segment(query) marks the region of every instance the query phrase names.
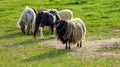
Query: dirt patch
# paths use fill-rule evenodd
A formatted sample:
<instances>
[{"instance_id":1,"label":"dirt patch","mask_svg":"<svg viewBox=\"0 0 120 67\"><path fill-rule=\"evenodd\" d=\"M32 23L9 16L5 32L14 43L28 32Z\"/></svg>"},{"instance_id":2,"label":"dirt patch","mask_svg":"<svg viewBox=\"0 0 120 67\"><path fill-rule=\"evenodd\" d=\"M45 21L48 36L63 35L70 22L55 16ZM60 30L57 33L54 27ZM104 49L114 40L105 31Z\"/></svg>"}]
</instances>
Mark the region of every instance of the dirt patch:
<instances>
[{"instance_id":1,"label":"dirt patch","mask_svg":"<svg viewBox=\"0 0 120 67\"><path fill-rule=\"evenodd\" d=\"M118 43L116 44L120 46L120 38L112 38L110 39L98 40L90 41L86 40L88 41L85 41L82 47L83 48L76 47L76 45L72 45L71 48L72 52L70 53L74 54L78 54L77 55L82 57L93 58L106 57L111 56L120 57L120 53L108 52L104 52L100 53L102 52L97 52L97 50L99 50L104 47L113 46L111 45ZM56 39L52 39L54 40L48 40L44 42L39 43L42 45L43 43L43 45L46 44L53 46L59 49L64 49L65 47L65 45L64 45L59 41Z\"/></svg>"}]
</instances>

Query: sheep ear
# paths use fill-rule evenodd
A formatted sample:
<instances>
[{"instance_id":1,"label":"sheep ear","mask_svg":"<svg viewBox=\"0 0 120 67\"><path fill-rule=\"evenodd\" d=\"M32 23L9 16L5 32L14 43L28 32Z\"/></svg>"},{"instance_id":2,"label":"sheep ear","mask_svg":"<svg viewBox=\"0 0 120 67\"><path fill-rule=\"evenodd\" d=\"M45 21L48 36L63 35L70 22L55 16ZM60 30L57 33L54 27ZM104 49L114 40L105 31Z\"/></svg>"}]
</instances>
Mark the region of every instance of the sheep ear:
<instances>
[{"instance_id":1,"label":"sheep ear","mask_svg":"<svg viewBox=\"0 0 120 67\"><path fill-rule=\"evenodd\" d=\"M56 18L57 20L61 20L60 15L58 14L56 14Z\"/></svg>"},{"instance_id":2,"label":"sheep ear","mask_svg":"<svg viewBox=\"0 0 120 67\"><path fill-rule=\"evenodd\" d=\"M67 21L63 20L62 22L65 24L68 24Z\"/></svg>"},{"instance_id":3,"label":"sheep ear","mask_svg":"<svg viewBox=\"0 0 120 67\"><path fill-rule=\"evenodd\" d=\"M36 15L37 15L37 12L35 8L32 8Z\"/></svg>"}]
</instances>

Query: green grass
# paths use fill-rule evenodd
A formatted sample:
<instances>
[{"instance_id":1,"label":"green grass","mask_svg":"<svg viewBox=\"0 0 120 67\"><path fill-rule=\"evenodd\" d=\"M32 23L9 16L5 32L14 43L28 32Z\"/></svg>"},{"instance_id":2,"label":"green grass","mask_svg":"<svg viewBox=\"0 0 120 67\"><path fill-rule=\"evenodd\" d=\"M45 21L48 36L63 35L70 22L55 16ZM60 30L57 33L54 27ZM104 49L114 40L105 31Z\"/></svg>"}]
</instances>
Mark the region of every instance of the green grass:
<instances>
[{"instance_id":1,"label":"green grass","mask_svg":"<svg viewBox=\"0 0 120 67\"><path fill-rule=\"evenodd\" d=\"M74 17L78 17L82 19L85 22L87 30L86 39L91 39L89 40L98 39L111 38L120 37L120 32L113 30L120 30L120 13L119 15L120 9L120 1L118 0L94 0L96 1L90 0L80 0L82 1L76 0L70 0L72 1L67 0L61 1L63 0L27 0L23 1L17 0L0 0L0 45L0 67L120 67L120 58L112 57L105 58L91 59L85 59L78 56L71 54L72 50L57 49L54 47L47 45L41 45L42 42L45 41L47 42L47 38L46 40L42 40L38 37L35 41L32 37L32 35L26 35L22 34L18 28L17 29L16 24L19 18L21 13L26 6L28 6L36 8L38 10L40 10L42 8L54 8L59 10L64 9L70 9L73 11ZM49 33L47 29L45 31L45 35L49 40Z\"/></svg>"}]
</instances>

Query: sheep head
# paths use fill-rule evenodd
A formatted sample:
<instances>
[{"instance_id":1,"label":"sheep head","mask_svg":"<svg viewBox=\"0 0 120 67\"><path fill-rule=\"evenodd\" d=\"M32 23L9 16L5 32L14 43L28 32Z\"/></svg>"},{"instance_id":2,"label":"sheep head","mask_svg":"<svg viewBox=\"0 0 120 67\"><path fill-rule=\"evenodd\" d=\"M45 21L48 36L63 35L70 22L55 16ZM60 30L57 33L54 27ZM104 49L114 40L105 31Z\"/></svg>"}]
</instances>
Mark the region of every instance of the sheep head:
<instances>
[{"instance_id":1,"label":"sheep head","mask_svg":"<svg viewBox=\"0 0 120 67\"><path fill-rule=\"evenodd\" d=\"M25 25L22 21L19 23L21 31L24 33L25 33Z\"/></svg>"},{"instance_id":2,"label":"sheep head","mask_svg":"<svg viewBox=\"0 0 120 67\"><path fill-rule=\"evenodd\" d=\"M58 21L57 20L56 31L59 33L65 32L66 28L68 23L66 21L62 20Z\"/></svg>"}]
</instances>

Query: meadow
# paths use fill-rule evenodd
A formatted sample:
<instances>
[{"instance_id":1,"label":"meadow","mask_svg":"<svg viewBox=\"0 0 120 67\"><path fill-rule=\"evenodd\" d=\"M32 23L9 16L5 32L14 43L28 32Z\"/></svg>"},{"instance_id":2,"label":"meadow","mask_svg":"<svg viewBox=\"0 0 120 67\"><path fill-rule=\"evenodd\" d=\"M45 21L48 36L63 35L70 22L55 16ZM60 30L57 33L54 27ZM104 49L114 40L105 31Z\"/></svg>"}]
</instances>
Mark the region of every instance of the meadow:
<instances>
[{"instance_id":1,"label":"meadow","mask_svg":"<svg viewBox=\"0 0 120 67\"><path fill-rule=\"evenodd\" d=\"M112 38L120 38L120 1L118 0L94 0L96 1L90 0L0 0L0 67L120 67L120 58L112 56L112 57L91 58L83 58L79 56L72 54L71 55L72 50L58 49L52 46L45 44L47 45L42 45L39 43L46 42L48 41L46 40L54 40L49 38L50 34L49 29L46 28L45 31L46 32L45 35L46 39L45 40L41 40L39 36L38 36L36 40L35 39L34 40L32 35L26 35L22 33L21 32L19 28L17 28L17 22L19 18L21 13L26 6L32 7L37 9L38 11L43 8L52 9L52 8L60 10L65 9L69 9L73 11L74 17L81 18L85 22L87 30L86 35L86 40L98 40ZM120 52L120 48L116 50ZM105 50L102 51L112 51L111 50ZM60 44L55 44L58 45Z\"/></svg>"}]
</instances>

